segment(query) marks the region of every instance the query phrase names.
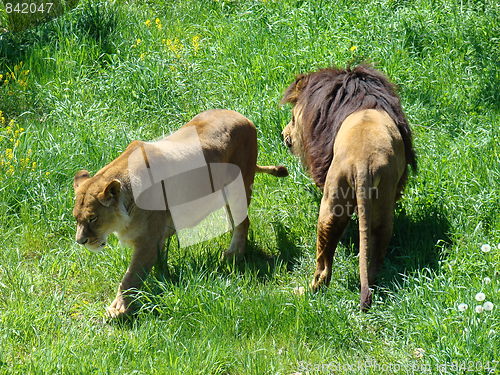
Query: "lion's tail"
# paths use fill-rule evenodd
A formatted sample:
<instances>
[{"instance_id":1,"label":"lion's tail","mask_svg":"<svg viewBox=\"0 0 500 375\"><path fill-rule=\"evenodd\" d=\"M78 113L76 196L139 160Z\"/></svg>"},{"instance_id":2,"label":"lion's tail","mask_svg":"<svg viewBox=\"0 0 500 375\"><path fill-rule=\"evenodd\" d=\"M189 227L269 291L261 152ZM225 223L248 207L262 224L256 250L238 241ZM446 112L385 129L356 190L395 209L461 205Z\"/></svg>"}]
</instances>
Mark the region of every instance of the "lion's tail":
<instances>
[{"instance_id":1,"label":"lion's tail","mask_svg":"<svg viewBox=\"0 0 500 375\"><path fill-rule=\"evenodd\" d=\"M286 167L284 166L262 166L256 165L256 173L264 173L272 175L276 177L284 177L288 176L288 171Z\"/></svg>"},{"instance_id":2,"label":"lion's tail","mask_svg":"<svg viewBox=\"0 0 500 375\"><path fill-rule=\"evenodd\" d=\"M369 282L368 269L369 265L370 245L371 201L369 194L371 187L371 183L372 177L367 167L361 167L357 172L355 188L356 186L356 195L359 225L359 268L361 289L360 302L360 306L361 310L365 311L370 307L372 298Z\"/></svg>"}]
</instances>

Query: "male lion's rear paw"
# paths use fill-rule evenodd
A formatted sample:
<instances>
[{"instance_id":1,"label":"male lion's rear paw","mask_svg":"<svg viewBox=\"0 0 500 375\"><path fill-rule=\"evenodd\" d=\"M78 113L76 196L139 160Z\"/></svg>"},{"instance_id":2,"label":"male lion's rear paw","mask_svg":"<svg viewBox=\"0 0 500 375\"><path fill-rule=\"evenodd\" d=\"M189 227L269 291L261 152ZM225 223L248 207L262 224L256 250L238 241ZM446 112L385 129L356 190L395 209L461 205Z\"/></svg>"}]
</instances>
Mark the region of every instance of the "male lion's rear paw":
<instances>
[{"instance_id":1,"label":"male lion's rear paw","mask_svg":"<svg viewBox=\"0 0 500 375\"><path fill-rule=\"evenodd\" d=\"M329 277L327 269L322 271L316 271L314 275L313 279L310 285L310 287L313 292L317 292L319 290L323 287L327 287L329 283Z\"/></svg>"},{"instance_id":2,"label":"male lion's rear paw","mask_svg":"<svg viewBox=\"0 0 500 375\"><path fill-rule=\"evenodd\" d=\"M117 297L112 303L109 307L106 308L106 314L108 318L115 319L122 318L129 314L130 310L128 303L121 297Z\"/></svg>"},{"instance_id":3,"label":"male lion's rear paw","mask_svg":"<svg viewBox=\"0 0 500 375\"><path fill-rule=\"evenodd\" d=\"M367 312L371 306L372 302L372 289L368 288L363 289L362 287L360 294L360 310L364 312Z\"/></svg>"}]
</instances>

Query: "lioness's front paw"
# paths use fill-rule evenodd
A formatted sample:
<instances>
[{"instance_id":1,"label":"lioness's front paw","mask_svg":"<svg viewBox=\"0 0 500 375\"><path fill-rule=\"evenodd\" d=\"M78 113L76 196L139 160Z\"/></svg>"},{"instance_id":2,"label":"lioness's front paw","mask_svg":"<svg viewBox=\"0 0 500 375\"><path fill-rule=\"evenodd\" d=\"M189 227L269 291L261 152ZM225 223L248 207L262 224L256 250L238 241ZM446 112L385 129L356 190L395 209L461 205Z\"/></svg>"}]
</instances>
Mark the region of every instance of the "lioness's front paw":
<instances>
[{"instance_id":1,"label":"lioness's front paw","mask_svg":"<svg viewBox=\"0 0 500 375\"><path fill-rule=\"evenodd\" d=\"M125 300L123 297L117 297L112 303L109 307L106 308L106 315L110 318L114 319L118 318L123 317L129 313L129 305Z\"/></svg>"}]
</instances>

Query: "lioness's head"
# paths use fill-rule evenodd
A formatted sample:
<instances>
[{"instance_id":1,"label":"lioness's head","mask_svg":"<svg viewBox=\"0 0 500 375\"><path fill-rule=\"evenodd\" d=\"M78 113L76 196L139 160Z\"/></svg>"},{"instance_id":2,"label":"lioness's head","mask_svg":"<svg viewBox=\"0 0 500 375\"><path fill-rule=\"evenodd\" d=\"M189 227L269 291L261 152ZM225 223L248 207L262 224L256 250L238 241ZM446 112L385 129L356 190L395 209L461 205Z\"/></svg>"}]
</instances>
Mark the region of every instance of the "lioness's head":
<instances>
[{"instance_id":1,"label":"lioness's head","mask_svg":"<svg viewBox=\"0 0 500 375\"><path fill-rule=\"evenodd\" d=\"M87 170L82 170L76 173L73 186L75 191L75 206L73 210L73 215L77 221L76 242L84 246L91 251L97 251L103 248L106 243L108 235L112 233L120 224L123 213L121 212L119 198L120 198L121 184L119 180L106 178L102 175L91 176Z\"/></svg>"}]
</instances>

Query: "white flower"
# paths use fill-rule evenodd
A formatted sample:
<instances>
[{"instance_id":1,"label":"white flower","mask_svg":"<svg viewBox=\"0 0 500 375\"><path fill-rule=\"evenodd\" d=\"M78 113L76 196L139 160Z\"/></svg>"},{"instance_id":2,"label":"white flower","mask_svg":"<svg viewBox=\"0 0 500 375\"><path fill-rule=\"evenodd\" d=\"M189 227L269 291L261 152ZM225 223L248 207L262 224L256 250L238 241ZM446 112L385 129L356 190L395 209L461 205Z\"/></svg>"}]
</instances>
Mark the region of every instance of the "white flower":
<instances>
[{"instance_id":1,"label":"white flower","mask_svg":"<svg viewBox=\"0 0 500 375\"><path fill-rule=\"evenodd\" d=\"M490 252L491 248L492 247L488 244L484 244L481 246L481 250L486 253L489 252Z\"/></svg>"},{"instance_id":2,"label":"white flower","mask_svg":"<svg viewBox=\"0 0 500 375\"><path fill-rule=\"evenodd\" d=\"M464 311L468 309L468 305L465 303L460 303L458 306L458 310L460 311Z\"/></svg>"},{"instance_id":3,"label":"white flower","mask_svg":"<svg viewBox=\"0 0 500 375\"><path fill-rule=\"evenodd\" d=\"M475 295L475 297L476 301L481 302L485 300L485 296L486 297L484 293L480 292Z\"/></svg>"},{"instance_id":4,"label":"white flower","mask_svg":"<svg viewBox=\"0 0 500 375\"><path fill-rule=\"evenodd\" d=\"M483 308L481 305L477 305L475 308L475 312L478 313L482 313L484 309Z\"/></svg>"},{"instance_id":5,"label":"white flower","mask_svg":"<svg viewBox=\"0 0 500 375\"><path fill-rule=\"evenodd\" d=\"M485 311L492 311L494 306L493 302L487 301L482 305L484 306L482 306Z\"/></svg>"},{"instance_id":6,"label":"white flower","mask_svg":"<svg viewBox=\"0 0 500 375\"><path fill-rule=\"evenodd\" d=\"M491 283L491 279L488 277L484 277L483 279L483 283L486 284L487 284Z\"/></svg>"},{"instance_id":7,"label":"white flower","mask_svg":"<svg viewBox=\"0 0 500 375\"><path fill-rule=\"evenodd\" d=\"M423 348L416 348L414 351L413 355L416 359L420 359L424 357L425 351Z\"/></svg>"},{"instance_id":8,"label":"white flower","mask_svg":"<svg viewBox=\"0 0 500 375\"><path fill-rule=\"evenodd\" d=\"M293 290L294 294L299 295L299 296L304 295L305 291L305 288L303 286L299 286L301 287L298 287Z\"/></svg>"}]
</instances>

